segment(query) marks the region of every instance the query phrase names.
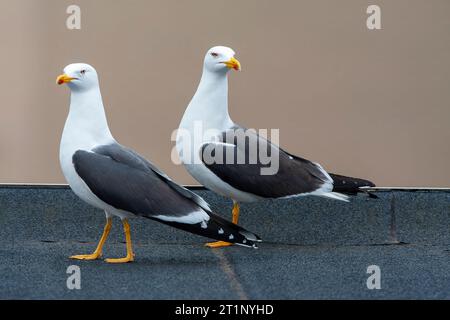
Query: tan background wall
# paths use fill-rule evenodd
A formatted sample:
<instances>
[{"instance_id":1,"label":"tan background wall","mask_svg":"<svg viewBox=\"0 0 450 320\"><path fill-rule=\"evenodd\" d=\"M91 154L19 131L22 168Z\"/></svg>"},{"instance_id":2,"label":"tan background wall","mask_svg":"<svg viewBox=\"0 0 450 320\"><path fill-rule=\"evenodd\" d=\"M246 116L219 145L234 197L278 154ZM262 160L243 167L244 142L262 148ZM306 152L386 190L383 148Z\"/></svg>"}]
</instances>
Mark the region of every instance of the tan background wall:
<instances>
[{"instance_id":1,"label":"tan background wall","mask_svg":"<svg viewBox=\"0 0 450 320\"><path fill-rule=\"evenodd\" d=\"M170 138L198 84L204 52L214 44L233 46L244 70L230 76L230 112L234 120L250 128L281 128L281 145L291 152L322 163L327 170L373 179L380 186L450 186L450 0L344 1L325 0L293 1L256 0L124 1L0 0L1 69L0 82L0 182L63 182L58 161L58 145L68 108L69 89L56 86L53 81L66 64L83 61L94 65L100 74L102 91L112 132L119 141L134 148L182 183L194 183L181 166L176 166L169 160L173 143ZM82 10L82 30L73 32L65 28L66 9L69 4L79 4ZM366 9L369 4L379 4L382 10L382 31L369 31L366 27Z\"/></svg>"}]
</instances>

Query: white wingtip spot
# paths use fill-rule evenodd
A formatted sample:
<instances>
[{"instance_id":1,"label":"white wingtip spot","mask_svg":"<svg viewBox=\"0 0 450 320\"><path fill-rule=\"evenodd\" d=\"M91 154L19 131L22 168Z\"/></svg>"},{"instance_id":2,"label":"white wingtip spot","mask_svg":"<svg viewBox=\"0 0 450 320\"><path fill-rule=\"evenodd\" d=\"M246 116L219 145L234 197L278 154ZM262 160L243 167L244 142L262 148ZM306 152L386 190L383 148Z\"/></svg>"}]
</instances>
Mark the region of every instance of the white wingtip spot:
<instances>
[{"instance_id":1,"label":"white wingtip spot","mask_svg":"<svg viewBox=\"0 0 450 320\"><path fill-rule=\"evenodd\" d=\"M230 234L229 236L229 240L233 240L234 238L233 234Z\"/></svg>"},{"instance_id":2,"label":"white wingtip spot","mask_svg":"<svg viewBox=\"0 0 450 320\"><path fill-rule=\"evenodd\" d=\"M224 232L224 231L221 227L218 231L218 234L223 234Z\"/></svg>"}]
</instances>

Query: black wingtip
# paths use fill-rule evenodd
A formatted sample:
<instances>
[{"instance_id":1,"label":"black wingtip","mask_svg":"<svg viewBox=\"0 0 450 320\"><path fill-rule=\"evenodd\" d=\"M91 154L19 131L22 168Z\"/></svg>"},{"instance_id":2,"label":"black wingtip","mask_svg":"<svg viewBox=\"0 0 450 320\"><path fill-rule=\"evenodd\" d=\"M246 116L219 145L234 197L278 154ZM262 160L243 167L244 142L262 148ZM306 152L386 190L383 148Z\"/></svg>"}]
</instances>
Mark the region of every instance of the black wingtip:
<instances>
[{"instance_id":1,"label":"black wingtip","mask_svg":"<svg viewBox=\"0 0 450 320\"><path fill-rule=\"evenodd\" d=\"M247 247L257 248L256 244L262 241L259 236L213 213L208 213L210 219L201 223L190 224L172 221L164 221L159 219L151 218L167 225L199 235L213 239L238 244Z\"/></svg>"},{"instance_id":2,"label":"black wingtip","mask_svg":"<svg viewBox=\"0 0 450 320\"><path fill-rule=\"evenodd\" d=\"M367 184L363 187L376 187L375 183L372 183L374 182L367 180L362 180L366 182L364 183Z\"/></svg>"},{"instance_id":3,"label":"black wingtip","mask_svg":"<svg viewBox=\"0 0 450 320\"><path fill-rule=\"evenodd\" d=\"M261 243L262 241L262 239L257 235L253 233L241 228L242 230L238 232L245 237L243 238L241 242L236 242L237 245L239 245L247 247L251 247L255 249L258 249L257 243Z\"/></svg>"},{"instance_id":4,"label":"black wingtip","mask_svg":"<svg viewBox=\"0 0 450 320\"><path fill-rule=\"evenodd\" d=\"M260 237L254 233L247 230L215 214L210 213L210 219L207 223L207 227L209 236L215 239L235 243L247 247L257 248L257 243L262 241Z\"/></svg>"},{"instance_id":5,"label":"black wingtip","mask_svg":"<svg viewBox=\"0 0 450 320\"><path fill-rule=\"evenodd\" d=\"M374 182L364 179L356 178L335 174L329 174L333 180L333 191L338 192L349 195L356 195L359 193L363 193L374 199L378 199L378 197L364 188L372 188L376 186Z\"/></svg>"}]
</instances>

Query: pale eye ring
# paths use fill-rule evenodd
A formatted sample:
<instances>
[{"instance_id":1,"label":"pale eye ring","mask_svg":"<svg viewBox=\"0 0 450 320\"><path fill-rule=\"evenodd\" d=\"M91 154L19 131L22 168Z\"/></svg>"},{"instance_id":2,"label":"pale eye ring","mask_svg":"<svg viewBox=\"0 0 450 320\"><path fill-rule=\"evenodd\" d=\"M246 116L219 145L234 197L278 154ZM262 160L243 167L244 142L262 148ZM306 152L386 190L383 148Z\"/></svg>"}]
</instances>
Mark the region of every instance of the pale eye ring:
<instances>
[{"instance_id":1,"label":"pale eye ring","mask_svg":"<svg viewBox=\"0 0 450 320\"><path fill-rule=\"evenodd\" d=\"M214 56L212 57L217 58L218 57L218 53L214 52L211 52L211 56Z\"/></svg>"},{"instance_id":2,"label":"pale eye ring","mask_svg":"<svg viewBox=\"0 0 450 320\"><path fill-rule=\"evenodd\" d=\"M84 75L86 72L86 70L81 70L80 73L82 75Z\"/></svg>"}]
</instances>

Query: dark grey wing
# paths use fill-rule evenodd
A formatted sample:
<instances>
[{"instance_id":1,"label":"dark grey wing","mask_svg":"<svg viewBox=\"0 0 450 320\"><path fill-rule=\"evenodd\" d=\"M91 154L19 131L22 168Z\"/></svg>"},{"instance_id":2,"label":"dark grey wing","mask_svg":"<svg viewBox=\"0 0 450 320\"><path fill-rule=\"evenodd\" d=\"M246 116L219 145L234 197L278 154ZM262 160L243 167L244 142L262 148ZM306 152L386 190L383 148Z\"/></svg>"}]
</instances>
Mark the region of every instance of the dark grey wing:
<instances>
[{"instance_id":1,"label":"dark grey wing","mask_svg":"<svg viewBox=\"0 0 450 320\"><path fill-rule=\"evenodd\" d=\"M204 144L201 149L201 158L206 167L222 180L238 190L266 198L279 198L313 192L328 184L331 192L332 186L332 180L324 170L317 164L305 159L291 155L264 138L258 135L255 131L247 130L235 126L221 135L220 142ZM221 157L223 161L215 161ZM226 161L232 159L232 164Z\"/></svg>"},{"instance_id":2,"label":"dark grey wing","mask_svg":"<svg viewBox=\"0 0 450 320\"><path fill-rule=\"evenodd\" d=\"M141 216L151 217L159 215L178 217L186 216L193 212L200 211L196 203L183 196L171 187L168 183L152 170L148 169L140 159L123 153L122 154L116 153L116 157L112 157L100 151L95 151L91 152L79 150L73 156L73 162L76 172L98 198L115 208L122 210Z\"/></svg>"},{"instance_id":3,"label":"dark grey wing","mask_svg":"<svg viewBox=\"0 0 450 320\"><path fill-rule=\"evenodd\" d=\"M158 175L160 179L164 180L170 187L183 196L193 201L202 208L207 211L211 211L209 205L198 195L174 182L163 172L149 161L131 149L125 147L117 143L114 144L104 145L94 148L94 152L110 157L119 162L140 170L153 172L153 173Z\"/></svg>"},{"instance_id":4,"label":"dark grey wing","mask_svg":"<svg viewBox=\"0 0 450 320\"><path fill-rule=\"evenodd\" d=\"M214 214L209 209L205 210L197 203L199 198L203 203L204 200L172 181L154 166L133 151L116 144L97 147L91 152L80 150L75 152L72 159L76 172L98 198L115 208L141 216L153 219L168 225L196 234L219 240L231 242L245 246L256 247L256 242L262 241L258 236Z\"/></svg>"}]
</instances>

